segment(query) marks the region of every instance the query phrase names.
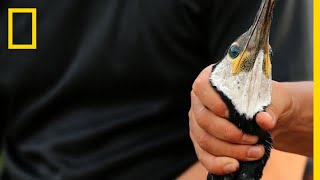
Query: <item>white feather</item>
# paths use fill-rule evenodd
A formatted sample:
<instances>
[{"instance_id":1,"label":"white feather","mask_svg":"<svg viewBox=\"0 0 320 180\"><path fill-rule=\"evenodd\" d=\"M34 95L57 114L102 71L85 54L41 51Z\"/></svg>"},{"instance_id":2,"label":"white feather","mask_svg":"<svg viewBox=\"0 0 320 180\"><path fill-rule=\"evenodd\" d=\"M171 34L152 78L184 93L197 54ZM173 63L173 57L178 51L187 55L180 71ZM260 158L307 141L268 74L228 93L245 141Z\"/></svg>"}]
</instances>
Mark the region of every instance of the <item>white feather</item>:
<instances>
[{"instance_id":1,"label":"white feather","mask_svg":"<svg viewBox=\"0 0 320 180\"><path fill-rule=\"evenodd\" d=\"M264 55L262 49L258 54L254 65L251 71L247 72L243 71L236 75L232 75L231 71L232 67L232 59L228 56L216 66L214 71L211 73L210 80L213 86L216 86L218 90L222 91L231 101L235 107L235 108L241 115L244 114L247 119L252 119L255 114L263 109L264 107L269 105L271 101L271 78L267 78L262 68Z\"/></svg>"}]
</instances>

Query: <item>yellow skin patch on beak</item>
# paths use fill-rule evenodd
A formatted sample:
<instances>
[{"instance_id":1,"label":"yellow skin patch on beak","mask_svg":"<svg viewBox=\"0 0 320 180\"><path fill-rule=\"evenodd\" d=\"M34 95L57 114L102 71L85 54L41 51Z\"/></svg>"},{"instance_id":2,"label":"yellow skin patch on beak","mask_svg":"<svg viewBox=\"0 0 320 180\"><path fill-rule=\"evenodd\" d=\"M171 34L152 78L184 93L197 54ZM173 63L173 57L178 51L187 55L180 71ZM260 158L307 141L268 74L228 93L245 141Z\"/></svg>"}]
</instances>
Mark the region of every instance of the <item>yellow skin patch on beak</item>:
<instances>
[{"instance_id":1,"label":"yellow skin patch on beak","mask_svg":"<svg viewBox=\"0 0 320 180\"><path fill-rule=\"evenodd\" d=\"M233 59L232 64L232 75L234 75L238 74L241 70L241 64L250 56L250 52L249 51L245 51L241 53L237 58Z\"/></svg>"},{"instance_id":2,"label":"yellow skin patch on beak","mask_svg":"<svg viewBox=\"0 0 320 180\"><path fill-rule=\"evenodd\" d=\"M265 53L265 61L264 72L267 78L269 79L271 75L271 62L269 53Z\"/></svg>"}]
</instances>

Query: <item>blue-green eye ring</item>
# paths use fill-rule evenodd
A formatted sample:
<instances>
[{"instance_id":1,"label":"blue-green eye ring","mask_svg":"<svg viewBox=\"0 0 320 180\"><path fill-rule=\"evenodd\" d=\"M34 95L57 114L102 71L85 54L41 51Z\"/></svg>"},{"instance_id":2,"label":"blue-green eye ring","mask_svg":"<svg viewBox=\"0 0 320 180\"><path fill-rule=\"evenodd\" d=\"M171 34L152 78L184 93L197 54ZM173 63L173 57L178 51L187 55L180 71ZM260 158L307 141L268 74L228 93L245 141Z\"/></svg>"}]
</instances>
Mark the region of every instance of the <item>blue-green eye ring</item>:
<instances>
[{"instance_id":1,"label":"blue-green eye ring","mask_svg":"<svg viewBox=\"0 0 320 180\"><path fill-rule=\"evenodd\" d=\"M234 59L238 57L241 51L240 47L237 45L233 45L229 48L229 52L228 53L230 57Z\"/></svg>"}]
</instances>

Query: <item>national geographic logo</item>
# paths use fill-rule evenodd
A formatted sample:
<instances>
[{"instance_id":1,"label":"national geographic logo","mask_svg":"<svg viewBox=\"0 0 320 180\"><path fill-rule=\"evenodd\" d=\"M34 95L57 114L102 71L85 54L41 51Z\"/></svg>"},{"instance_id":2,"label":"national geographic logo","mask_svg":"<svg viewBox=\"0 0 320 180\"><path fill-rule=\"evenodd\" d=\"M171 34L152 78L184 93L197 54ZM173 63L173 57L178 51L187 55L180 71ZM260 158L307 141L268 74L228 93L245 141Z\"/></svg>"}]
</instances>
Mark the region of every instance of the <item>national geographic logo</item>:
<instances>
[{"instance_id":1,"label":"national geographic logo","mask_svg":"<svg viewBox=\"0 0 320 180\"><path fill-rule=\"evenodd\" d=\"M37 49L37 9L35 8L8 8L8 49L14 50L15 49L22 49L26 50L31 49ZM14 43L14 14L18 14L25 15L31 14L31 25L32 31L31 36L31 43L27 44L22 44Z\"/></svg>"}]
</instances>

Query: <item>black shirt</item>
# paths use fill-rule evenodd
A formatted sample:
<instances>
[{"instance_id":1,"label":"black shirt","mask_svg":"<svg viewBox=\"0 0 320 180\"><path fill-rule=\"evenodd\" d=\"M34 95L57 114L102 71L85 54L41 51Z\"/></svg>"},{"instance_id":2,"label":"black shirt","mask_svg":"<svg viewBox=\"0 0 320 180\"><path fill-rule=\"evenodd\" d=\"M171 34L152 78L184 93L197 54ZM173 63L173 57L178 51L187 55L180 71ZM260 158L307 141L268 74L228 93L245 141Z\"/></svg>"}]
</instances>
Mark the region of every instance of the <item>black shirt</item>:
<instances>
[{"instance_id":1,"label":"black shirt","mask_svg":"<svg viewBox=\"0 0 320 180\"><path fill-rule=\"evenodd\" d=\"M0 110L1 146L5 160L5 167L2 179L25 180L55 179L60 180L103 179L173 179L197 161L188 133L188 125L189 95L193 81L204 67L221 59L225 51L235 38L245 31L252 22L261 1L237 0L214 1L210 0L157 0L59 1L55 0L35 1L28 0L22 1L11 0L3 2L0 13L0 48ZM37 7L37 50L7 50L7 11L8 7ZM14 21L14 40L18 42L27 42L31 35L30 20L27 16L21 16ZM289 80L289 75L284 71L274 75ZM283 5L285 1L279 1L279 13ZM278 50L274 50L276 59ZM290 61L299 61L294 58Z\"/></svg>"}]
</instances>

